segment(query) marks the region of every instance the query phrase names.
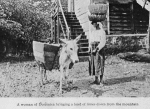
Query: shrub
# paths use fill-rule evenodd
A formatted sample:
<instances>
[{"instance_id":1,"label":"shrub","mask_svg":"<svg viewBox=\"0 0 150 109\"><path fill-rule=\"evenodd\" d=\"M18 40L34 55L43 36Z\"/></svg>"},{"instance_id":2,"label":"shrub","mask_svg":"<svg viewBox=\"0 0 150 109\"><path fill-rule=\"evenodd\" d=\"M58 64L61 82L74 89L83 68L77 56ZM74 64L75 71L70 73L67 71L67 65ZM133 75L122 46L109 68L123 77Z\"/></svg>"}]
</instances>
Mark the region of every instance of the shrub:
<instances>
[{"instance_id":1,"label":"shrub","mask_svg":"<svg viewBox=\"0 0 150 109\"><path fill-rule=\"evenodd\" d=\"M35 40L39 40L45 38L50 37L50 28L51 30L50 23L50 16L47 10L42 8L44 8L44 7L37 5L35 7L34 3L36 2L29 0L1 0L0 2L2 9L6 15L4 18L0 18L0 29L3 34L1 34L0 38L1 40L5 40L6 43L7 41L7 45L4 46L8 46L9 50L7 51L12 52L16 52L16 48L17 49L22 49L17 51L24 53L32 53L32 41ZM45 2L45 1L43 2L39 2L40 4L47 3L50 5L50 2ZM19 46L23 46L24 47L19 47Z\"/></svg>"},{"instance_id":2,"label":"shrub","mask_svg":"<svg viewBox=\"0 0 150 109\"><path fill-rule=\"evenodd\" d=\"M146 45L142 44L141 44L145 39L141 37L136 37L136 36L134 37L116 37L114 43L113 41L113 37L111 37L107 38L107 43L105 49L106 54L117 54L123 52L130 52L128 51L133 52L135 52L141 49Z\"/></svg>"}]
</instances>

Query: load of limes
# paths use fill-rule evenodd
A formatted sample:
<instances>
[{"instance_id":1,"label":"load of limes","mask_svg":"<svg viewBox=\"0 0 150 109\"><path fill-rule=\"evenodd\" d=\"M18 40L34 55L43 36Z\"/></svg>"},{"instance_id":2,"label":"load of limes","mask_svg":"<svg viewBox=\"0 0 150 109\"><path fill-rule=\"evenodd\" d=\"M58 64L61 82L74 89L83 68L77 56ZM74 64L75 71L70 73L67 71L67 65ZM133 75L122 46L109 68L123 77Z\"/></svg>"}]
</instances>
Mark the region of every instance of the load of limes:
<instances>
[{"instance_id":1,"label":"load of limes","mask_svg":"<svg viewBox=\"0 0 150 109\"><path fill-rule=\"evenodd\" d=\"M90 14L88 16L90 21L96 21L100 22L105 20L106 18L106 16L108 8L108 4L96 4L92 3L94 4L90 4L88 7Z\"/></svg>"}]
</instances>

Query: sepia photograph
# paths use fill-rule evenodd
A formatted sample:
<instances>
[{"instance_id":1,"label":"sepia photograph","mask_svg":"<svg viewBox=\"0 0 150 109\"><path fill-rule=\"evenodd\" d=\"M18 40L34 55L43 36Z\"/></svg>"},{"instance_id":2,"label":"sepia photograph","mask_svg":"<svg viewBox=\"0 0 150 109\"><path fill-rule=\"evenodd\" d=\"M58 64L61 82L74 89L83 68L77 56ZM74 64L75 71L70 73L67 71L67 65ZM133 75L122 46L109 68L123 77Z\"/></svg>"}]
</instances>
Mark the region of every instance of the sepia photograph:
<instances>
[{"instance_id":1,"label":"sepia photograph","mask_svg":"<svg viewBox=\"0 0 150 109\"><path fill-rule=\"evenodd\" d=\"M78 108L82 107L87 108L95 108L114 109L123 107L123 109L129 108L132 109L140 109L144 105L143 109L148 109L149 105L150 89L150 0L0 0L0 107L6 106L4 109L7 109L7 101L10 105L10 107L15 106L19 109L22 108L42 109L61 108L65 107L70 108Z\"/></svg>"}]
</instances>

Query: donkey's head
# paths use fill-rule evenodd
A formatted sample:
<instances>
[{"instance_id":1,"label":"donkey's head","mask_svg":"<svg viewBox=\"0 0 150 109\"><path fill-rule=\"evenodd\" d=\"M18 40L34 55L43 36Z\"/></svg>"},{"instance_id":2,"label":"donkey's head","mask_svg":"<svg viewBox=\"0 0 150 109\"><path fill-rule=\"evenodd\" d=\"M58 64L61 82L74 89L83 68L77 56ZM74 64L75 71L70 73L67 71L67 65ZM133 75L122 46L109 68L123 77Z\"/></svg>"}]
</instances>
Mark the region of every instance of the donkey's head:
<instances>
[{"instance_id":1,"label":"donkey's head","mask_svg":"<svg viewBox=\"0 0 150 109\"><path fill-rule=\"evenodd\" d=\"M79 62L79 59L77 54L78 52L78 44L77 43L81 37L82 34L81 34L77 37L75 38L77 39L71 40L60 39L65 45L64 44L63 50L67 55L69 59L71 59L72 62L75 63Z\"/></svg>"}]
</instances>

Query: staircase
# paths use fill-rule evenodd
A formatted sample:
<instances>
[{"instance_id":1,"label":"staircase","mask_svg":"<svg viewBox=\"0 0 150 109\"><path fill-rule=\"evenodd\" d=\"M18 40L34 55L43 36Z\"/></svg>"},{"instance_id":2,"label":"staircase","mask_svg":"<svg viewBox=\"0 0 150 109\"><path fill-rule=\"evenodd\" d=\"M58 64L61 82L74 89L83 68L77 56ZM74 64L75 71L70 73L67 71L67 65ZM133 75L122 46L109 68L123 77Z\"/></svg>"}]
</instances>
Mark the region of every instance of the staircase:
<instances>
[{"instance_id":1,"label":"staircase","mask_svg":"<svg viewBox=\"0 0 150 109\"><path fill-rule=\"evenodd\" d=\"M66 12L64 13L69 27L70 27L70 37L71 39L75 39L78 35L82 34L81 38L79 42L80 48L79 46L80 50L79 48L79 55L78 53L79 57L80 58L84 58L88 56L88 51L87 53L88 49L88 39L86 39L86 36L77 18L74 12ZM66 27L64 22L63 17L61 13L59 13L59 17L61 21L60 21L65 31L66 31Z\"/></svg>"}]
</instances>

